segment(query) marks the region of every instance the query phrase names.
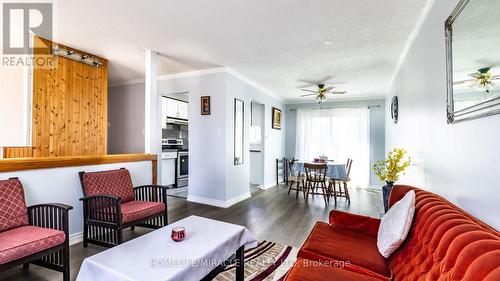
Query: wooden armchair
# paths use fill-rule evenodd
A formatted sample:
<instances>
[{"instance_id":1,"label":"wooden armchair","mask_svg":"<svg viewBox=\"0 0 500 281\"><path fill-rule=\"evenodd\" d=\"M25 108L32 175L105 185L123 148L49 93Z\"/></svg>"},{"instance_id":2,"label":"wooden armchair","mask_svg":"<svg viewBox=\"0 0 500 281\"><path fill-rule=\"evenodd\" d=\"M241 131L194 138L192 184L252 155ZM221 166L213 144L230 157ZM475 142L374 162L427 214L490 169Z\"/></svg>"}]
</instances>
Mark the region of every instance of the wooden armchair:
<instances>
[{"instance_id":1,"label":"wooden armchair","mask_svg":"<svg viewBox=\"0 0 500 281\"><path fill-rule=\"evenodd\" d=\"M79 174L84 196L86 197L80 199L83 203L83 218L84 222L83 245L85 248L90 243L108 247L117 245L123 243L123 229L130 227L132 230L136 226L151 228L156 229L168 225L167 202L167 187L158 185L148 185L133 187L129 171L122 168L122 169L98 172L80 172Z\"/></svg>"},{"instance_id":2,"label":"wooden armchair","mask_svg":"<svg viewBox=\"0 0 500 281\"><path fill-rule=\"evenodd\" d=\"M0 181L0 272L22 264L24 269L28 269L30 263L58 271L63 273L63 281L70 281L69 247L68 213L72 208L71 206L62 204L42 204L26 207L23 187L20 181L16 178Z\"/></svg>"},{"instance_id":3,"label":"wooden armchair","mask_svg":"<svg viewBox=\"0 0 500 281\"><path fill-rule=\"evenodd\" d=\"M313 195L322 195L325 202L325 206L328 205L329 197L329 189L326 185L326 176L327 164L321 164L305 163L304 167L306 175L306 203L310 194ZM316 190L321 190L321 193Z\"/></svg>"},{"instance_id":4,"label":"wooden armchair","mask_svg":"<svg viewBox=\"0 0 500 281\"><path fill-rule=\"evenodd\" d=\"M350 180L350 173L352 165L353 160L349 158L347 161L346 168L346 176L345 178L337 179L329 179L329 186L331 190L331 196L332 194L334 196L335 204L337 200L337 197L344 197L347 199L348 203L350 203L350 199L349 190L347 184ZM339 187L339 188L338 192L337 190L337 183ZM343 190L342 192L342 188L343 186Z\"/></svg>"},{"instance_id":5,"label":"wooden armchair","mask_svg":"<svg viewBox=\"0 0 500 281\"><path fill-rule=\"evenodd\" d=\"M289 186L288 195L293 190L297 191L296 192L296 199L298 199L299 192L303 193L304 198L306 198L306 187L305 182L306 178L304 173L294 171L293 167L296 160L297 159L292 159L287 161L288 169L287 176L288 174L288 180ZM294 186L295 183L295 188Z\"/></svg>"}]
</instances>

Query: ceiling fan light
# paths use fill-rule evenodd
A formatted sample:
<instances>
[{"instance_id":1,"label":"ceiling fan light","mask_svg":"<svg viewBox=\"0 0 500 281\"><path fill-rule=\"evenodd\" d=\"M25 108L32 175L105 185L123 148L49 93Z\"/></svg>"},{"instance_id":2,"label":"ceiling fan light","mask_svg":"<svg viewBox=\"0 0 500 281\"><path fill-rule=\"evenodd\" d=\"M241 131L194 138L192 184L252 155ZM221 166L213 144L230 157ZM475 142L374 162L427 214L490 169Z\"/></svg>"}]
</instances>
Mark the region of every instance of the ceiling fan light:
<instances>
[{"instance_id":1,"label":"ceiling fan light","mask_svg":"<svg viewBox=\"0 0 500 281\"><path fill-rule=\"evenodd\" d=\"M316 97L316 101L319 105L320 104L326 101L327 99L328 98L324 95L319 95L317 96Z\"/></svg>"},{"instance_id":2,"label":"ceiling fan light","mask_svg":"<svg viewBox=\"0 0 500 281\"><path fill-rule=\"evenodd\" d=\"M476 90L480 92L484 92L488 93L492 91L495 85L493 82L489 82L487 83L476 83L474 86Z\"/></svg>"}]
</instances>

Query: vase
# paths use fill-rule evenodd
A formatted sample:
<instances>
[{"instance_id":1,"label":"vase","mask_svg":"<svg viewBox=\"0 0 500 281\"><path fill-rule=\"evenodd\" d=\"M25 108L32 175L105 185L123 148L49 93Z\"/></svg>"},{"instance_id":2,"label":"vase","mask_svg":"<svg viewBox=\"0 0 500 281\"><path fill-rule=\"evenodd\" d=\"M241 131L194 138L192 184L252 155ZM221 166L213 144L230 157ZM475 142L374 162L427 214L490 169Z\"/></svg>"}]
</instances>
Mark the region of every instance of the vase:
<instances>
[{"instance_id":1,"label":"vase","mask_svg":"<svg viewBox=\"0 0 500 281\"><path fill-rule=\"evenodd\" d=\"M384 211L387 212L388 210L388 205L389 197L393 187L394 182L387 182L385 183L387 184L382 187L383 195Z\"/></svg>"}]
</instances>

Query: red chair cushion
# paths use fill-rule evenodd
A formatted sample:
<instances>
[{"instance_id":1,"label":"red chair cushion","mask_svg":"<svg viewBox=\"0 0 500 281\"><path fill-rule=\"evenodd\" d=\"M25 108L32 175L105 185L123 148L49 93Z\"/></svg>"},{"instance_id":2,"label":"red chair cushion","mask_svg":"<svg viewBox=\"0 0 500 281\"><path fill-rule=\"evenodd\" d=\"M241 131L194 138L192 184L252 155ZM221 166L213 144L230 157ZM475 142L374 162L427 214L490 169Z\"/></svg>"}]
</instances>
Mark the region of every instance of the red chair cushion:
<instances>
[{"instance_id":1,"label":"red chair cushion","mask_svg":"<svg viewBox=\"0 0 500 281\"><path fill-rule=\"evenodd\" d=\"M66 237L63 231L56 230L28 225L8 230L0 233L0 264L2 264L25 257L61 244L65 242Z\"/></svg>"},{"instance_id":2,"label":"red chair cushion","mask_svg":"<svg viewBox=\"0 0 500 281\"><path fill-rule=\"evenodd\" d=\"M317 222L306 241L298 253L298 257L318 261L325 261L333 263L337 261L345 262L345 268L354 271L380 279L385 280L391 280L391 270L386 260L378 251L376 243L376 237L363 233L343 228L336 227L324 222Z\"/></svg>"},{"instance_id":3,"label":"red chair cushion","mask_svg":"<svg viewBox=\"0 0 500 281\"><path fill-rule=\"evenodd\" d=\"M83 173L83 188L85 196L106 195L112 195L121 198L121 202L124 203L134 200L134 196L133 187L129 171L125 169L114 170L97 172Z\"/></svg>"},{"instance_id":4,"label":"red chair cushion","mask_svg":"<svg viewBox=\"0 0 500 281\"><path fill-rule=\"evenodd\" d=\"M25 201L24 192L23 187L21 183L18 179L12 179L8 180L4 180L0 181L0 232L4 231L29 224L27 209Z\"/></svg>"},{"instance_id":5,"label":"red chair cushion","mask_svg":"<svg viewBox=\"0 0 500 281\"><path fill-rule=\"evenodd\" d=\"M322 263L304 259L298 259L292 268L287 274L284 280L289 281L317 281L324 280L347 281L379 281L379 279L348 270L336 267L337 266L331 266L326 263Z\"/></svg>"},{"instance_id":6,"label":"red chair cushion","mask_svg":"<svg viewBox=\"0 0 500 281\"><path fill-rule=\"evenodd\" d=\"M165 208L164 203L159 202L137 201L130 201L121 205L122 219L122 223L130 222L145 218L156 214L164 212Z\"/></svg>"}]
</instances>

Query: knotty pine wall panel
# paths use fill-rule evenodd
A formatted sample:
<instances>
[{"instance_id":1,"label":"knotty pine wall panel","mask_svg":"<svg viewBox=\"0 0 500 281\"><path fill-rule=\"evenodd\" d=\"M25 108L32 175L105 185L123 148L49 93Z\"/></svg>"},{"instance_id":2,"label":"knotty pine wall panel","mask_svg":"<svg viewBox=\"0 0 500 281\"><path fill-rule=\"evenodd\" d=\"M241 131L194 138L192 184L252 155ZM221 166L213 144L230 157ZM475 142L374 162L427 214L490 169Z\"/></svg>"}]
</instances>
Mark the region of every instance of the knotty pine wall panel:
<instances>
[{"instance_id":1,"label":"knotty pine wall panel","mask_svg":"<svg viewBox=\"0 0 500 281\"><path fill-rule=\"evenodd\" d=\"M18 158L33 157L33 151L32 147L3 147L3 158Z\"/></svg>"},{"instance_id":2,"label":"knotty pine wall panel","mask_svg":"<svg viewBox=\"0 0 500 281\"><path fill-rule=\"evenodd\" d=\"M33 71L33 126L32 130L33 142L33 157L81 156L92 155L103 155L107 153L107 104L108 90L107 63L105 59L99 58L103 65L99 67L92 66L76 61L57 56L53 56L55 63L53 68L43 67L35 67ZM37 51L34 57L50 55L50 47L53 42L40 38L35 38L35 48L47 47ZM57 44L68 49L75 49ZM86 53L75 50L82 55Z\"/></svg>"}]
</instances>

